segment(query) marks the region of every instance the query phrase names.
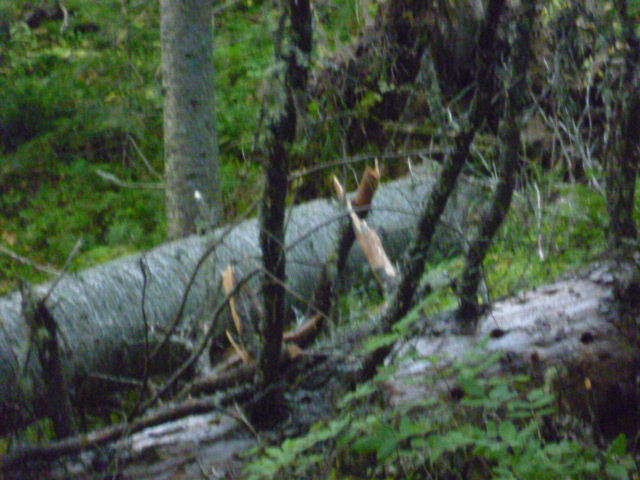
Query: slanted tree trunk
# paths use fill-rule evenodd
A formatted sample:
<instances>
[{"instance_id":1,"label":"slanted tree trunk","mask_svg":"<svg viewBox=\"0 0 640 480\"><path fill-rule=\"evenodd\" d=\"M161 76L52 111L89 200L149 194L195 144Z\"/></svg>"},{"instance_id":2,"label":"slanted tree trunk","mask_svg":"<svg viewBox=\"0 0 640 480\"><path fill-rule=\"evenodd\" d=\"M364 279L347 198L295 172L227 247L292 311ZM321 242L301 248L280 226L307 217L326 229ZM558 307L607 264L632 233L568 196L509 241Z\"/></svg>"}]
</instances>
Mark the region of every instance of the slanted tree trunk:
<instances>
[{"instance_id":1,"label":"slanted tree trunk","mask_svg":"<svg viewBox=\"0 0 640 480\"><path fill-rule=\"evenodd\" d=\"M168 238L175 239L194 233L212 229L219 220L221 205L218 157L219 157L214 104L214 83L212 2L196 0L161 0L161 31L164 98L164 130L166 201Z\"/></svg>"},{"instance_id":2,"label":"slanted tree trunk","mask_svg":"<svg viewBox=\"0 0 640 480\"><path fill-rule=\"evenodd\" d=\"M471 243L467 252L465 260L465 267L461 276L459 292L460 304L457 314L459 322L469 330L473 328L481 307L478 302L478 292L482 279L482 269L484 260L495 235L505 219L511 204L519 164L520 130L515 116L509 115L503 121L501 128L501 145L499 178L490 208L483 217L479 227L479 231Z\"/></svg>"},{"instance_id":3,"label":"slanted tree trunk","mask_svg":"<svg viewBox=\"0 0 640 480\"><path fill-rule=\"evenodd\" d=\"M487 114L490 107L493 77L496 60L492 54L496 33L505 2L504 0L492 0L489 6L486 24L479 38L479 55L481 63L477 76L477 87L467 121L467 127L455 138L455 151L445 162L439 180L430 195L420 218L413 242L409 249L408 260L403 270L403 277L388 310L384 315L383 328L388 329L406 314L413 305L413 296L424 271L427 255L437 224L451 194L469 154L469 149L477 131Z\"/></svg>"},{"instance_id":4,"label":"slanted tree trunk","mask_svg":"<svg viewBox=\"0 0 640 480\"><path fill-rule=\"evenodd\" d=\"M489 4L486 22L478 40L478 59L480 63L477 72L477 85L464 130L455 137L455 150L445 161L439 178L426 203L422 212L402 270L401 280L380 320L380 331L389 332L394 325L407 314L414 304L414 296L424 272L428 251L432 242L436 226L445 208L469 154L469 150L477 131L489 112L491 103L493 76L496 60L493 50L498 25L505 5L505 0L492 0ZM392 346L384 346L373 351L367 359L363 373L365 377L372 376L389 352Z\"/></svg>"},{"instance_id":5,"label":"slanted tree trunk","mask_svg":"<svg viewBox=\"0 0 640 480\"><path fill-rule=\"evenodd\" d=\"M607 204L610 217L609 238L613 246L617 248L622 247L626 242L637 239L637 227L633 217L637 170L640 163L640 121L640 84L638 62L640 62L640 41L635 33L635 24L627 13L627 0L616 0L616 4L623 28L624 39L628 45L625 57L625 66L623 92L617 105L618 113L614 121L615 125L610 148L609 162L607 166Z\"/></svg>"},{"instance_id":6,"label":"slanted tree trunk","mask_svg":"<svg viewBox=\"0 0 640 480\"><path fill-rule=\"evenodd\" d=\"M636 90L626 99L626 105L622 106L623 115L620 123L618 137L618 144L609 160L607 186L607 205L610 218L609 237L611 244L616 247L621 247L628 241L637 239L637 227L633 216L637 170L639 164L638 159L638 147L640 143L640 93Z\"/></svg>"},{"instance_id":7,"label":"slanted tree trunk","mask_svg":"<svg viewBox=\"0 0 640 480\"><path fill-rule=\"evenodd\" d=\"M478 300L478 292L482 279L482 268L484 260L495 236L507 215L510 208L517 177L522 165L521 152L521 113L526 104L526 89L529 60L531 56L531 39L537 12L536 1L526 4L526 10L520 16L521 20L517 24L517 34L512 38L511 55L503 73L505 98L505 112L500 127L500 156L498 172L499 178L491 204L480 223L479 231L471 242L466 255L465 266L461 277L459 290L460 304L457 317L464 327L471 330L475 325L475 321L480 311Z\"/></svg>"}]
</instances>

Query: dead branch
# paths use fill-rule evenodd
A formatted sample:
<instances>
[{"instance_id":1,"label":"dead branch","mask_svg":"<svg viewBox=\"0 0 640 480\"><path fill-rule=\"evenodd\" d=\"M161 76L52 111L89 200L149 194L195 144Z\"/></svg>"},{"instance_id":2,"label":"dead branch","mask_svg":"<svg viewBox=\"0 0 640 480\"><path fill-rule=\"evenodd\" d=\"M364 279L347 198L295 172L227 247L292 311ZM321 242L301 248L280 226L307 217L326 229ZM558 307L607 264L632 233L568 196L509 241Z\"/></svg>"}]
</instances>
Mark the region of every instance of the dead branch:
<instances>
[{"instance_id":1,"label":"dead branch","mask_svg":"<svg viewBox=\"0 0 640 480\"><path fill-rule=\"evenodd\" d=\"M51 266L47 265L43 265L33 261L26 257L20 255L8 248L0 245L0 252L6 255L12 259L16 261L32 267L39 271L52 275L60 275L61 271Z\"/></svg>"},{"instance_id":2,"label":"dead branch","mask_svg":"<svg viewBox=\"0 0 640 480\"><path fill-rule=\"evenodd\" d=\"M104 171L98 168L94 169L95 173L103 179L121 188L136 189L161 190L165 188L163 183L148 183L138 182L134 183L125 181L110 173Z\"/></svg>"},{"instance_id":3,"label":"dead branch","mask_svg":"<svg viewBox=\"0 0 640 480\"><path fill-rule=\"evenodd\" d=\"M0 472L6 471L35 462L51 462L64 456L87 450L115 441L142 430L191 415L206 413L213 411L217 411L224 414L228 414L227 410L220 407L220 398L206 398L198 399L190 398L177 405L169 405L161 408L145 417L130 423L123 423L95 431L91 433L79 435L38 447L25 447L0 458Z\"/></svg>"},{"instance_id":4,"label":"dead branch","mask_svg":"<svg viewBox=\"0 0 640 480\"><path fill-rule=\"evenodd\" d=\"M234 295L249 281L259 272L255 269L252 273L244 277L235 287L225 300L219 304L213 313L209 326L205 334L201 339L199 344L188 359L175 371L160 389L156 392L154 396L141 407L141 412L145 412L149 408L159 401L162 396L173 386L198 359L202 354L209 343L213 335L216 331L216 327L220 316L229 303L230 298Z\"/></svg>"}]
</instances>

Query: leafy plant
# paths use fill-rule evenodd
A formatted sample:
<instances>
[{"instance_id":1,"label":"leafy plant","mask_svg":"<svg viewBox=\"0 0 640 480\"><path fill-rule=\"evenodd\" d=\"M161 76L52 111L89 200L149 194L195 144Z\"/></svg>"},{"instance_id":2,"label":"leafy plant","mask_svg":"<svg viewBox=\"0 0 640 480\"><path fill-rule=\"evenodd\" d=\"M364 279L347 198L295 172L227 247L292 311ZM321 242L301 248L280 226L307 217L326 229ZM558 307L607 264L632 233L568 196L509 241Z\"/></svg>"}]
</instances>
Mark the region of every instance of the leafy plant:
<instances>
[{"instance_id":1,"label":"leafy plant","mask_svg":"<svg viewBox=\"0 0 640 480\"><path fill-rule=\"evenodd\" d=\"M295 440L287 440L279 447L267 447L250 467L252 478L327 478L440 478L549 479L563 478L582 479L628 479L635 466L624 437L619 438L604 452L590 444L553 430L557 416L554 396L541 387L535 387L525 375L495 376L495 369L501 355L496 353L485 358L479 349L439 374L449 379L448 385L455 385L455 397L444 395L433 378L423 380L434 385L423 401L390 410L371 401L378 395L383 376L361 385L342 402L342 417L314 428L308 435Z\"/></svg>"}]
</instances>

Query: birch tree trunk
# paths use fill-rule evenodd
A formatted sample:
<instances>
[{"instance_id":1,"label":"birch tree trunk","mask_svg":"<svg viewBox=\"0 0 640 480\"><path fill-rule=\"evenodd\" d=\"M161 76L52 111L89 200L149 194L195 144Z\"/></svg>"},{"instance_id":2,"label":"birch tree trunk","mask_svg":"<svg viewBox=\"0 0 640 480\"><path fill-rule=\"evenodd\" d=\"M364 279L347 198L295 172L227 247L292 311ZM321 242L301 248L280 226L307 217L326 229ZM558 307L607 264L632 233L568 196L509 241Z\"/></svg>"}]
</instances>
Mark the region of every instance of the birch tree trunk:
<instances>
[{"instance_id":1,"label":"birch tree trunk","mask_svg":"<svg viewBox=\"0 0 640 480\"><path fill-rule=\"evenodd\" d=\"M258 219L252 219L233 227L221 227L208 236L193 236L163 245L149 252L124 258L75 274L67 274L54 287L46 303L58 327L63 349L62 363L71 391L86 391L95 396L104 395L106 385L92 380L107 377L138 379L149 352L145 344L145 337L154 345L169 329L178 315L180 331L202 332L212 320L211 315L226 295L220 285L221 272L230 264L234 265L239 283L260 264L259 228ZM30 335L22 317L20 295L16 293L0 298L0 433L26 424L30 416L43 417L48 402L40 368L34 362L25 360ZM286 240L288 263L287 277L290 303L303 302L311 297L321 270L335 249L344 212L336 202L316 200L292 209L287 225ZM435 167L433 172L389 183L378 189L367 223L379 232L386 250L393 260L397 260L404 250L424 198L434 186ZM435 239L433 255L447 255L460 250L464 240L457 232L466 232L486 196L485 187L475 182L461 182L443 217ZM368 267L361 250L355 244L344 273L351 280L367 278ZM176 358L163 354L172 350L166 350L148 365L149 371L171 373L185 357L174 351ZM217 333L212 339L222 339L230 321L226 312L216 325ZM53 287L50 283L35 287L35 294L42 298Z\"/></svg>"},{"instance_id":2,"label":"birch tree trunk","mask_svg":"<svg viewBox=\"0 0 640 480\"><path fill-rule=\"evenodd\" d=\"M164 101L164 132L167 222L168 238L175 239L194 233L212 229L218 221L221 210L220 203L217 130L215 122L212 3L195 0L161 0L161 30Z\"/></svg>"}]
</instances>

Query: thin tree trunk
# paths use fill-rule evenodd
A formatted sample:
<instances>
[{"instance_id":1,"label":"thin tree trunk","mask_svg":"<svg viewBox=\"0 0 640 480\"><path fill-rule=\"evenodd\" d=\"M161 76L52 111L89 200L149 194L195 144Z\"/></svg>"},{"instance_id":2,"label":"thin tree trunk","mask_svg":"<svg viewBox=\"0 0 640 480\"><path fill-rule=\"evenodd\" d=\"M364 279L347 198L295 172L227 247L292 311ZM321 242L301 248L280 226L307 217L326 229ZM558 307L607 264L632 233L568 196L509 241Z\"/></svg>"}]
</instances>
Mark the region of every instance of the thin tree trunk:
<instances>
[{"instance_id":1,"label":"thin tree trunk","mask_svg":"<svg viewBox=\"0 0 640 480\"><path fill-rule=\"evenodd\" d=\"M215 114L214 91L213 34L212 2L196 0L161 0L161 31L164 98L164 131L167 221L168 238L174 239L210 230L218 223L221 212L221 201L219 183L218 147Z\"/></svg>"},{"instance_id":2,"label":"thin tree trunk","mask_svg":"<svg viewBox=\"0 0 640 480\"><path fill-rule=\"evenodd\" d=\"M269 137L267 144L268 163L265 167L267 179L261 212L260 242L265 273L262 288L265 315L260 330L262 343L259 354L255 381L260 385L267 385L277 378L285 319L285 307L286 259L284 245L285 231L285 211L288 186L289 155L288 148L295 139L297 120L297 108L301 103L307 83L311 52L312 40L311 11L309 0L289 0L288 8L291 36L288 52L277 51L275 60L286 62L286 67L284 82L284 94L285 102L278 114L269 125Z\"/></svg>"},{"instance_id":3,"label":"thin tree trunk","mask_svg":"<svg viewBox=\"0 0 640 480\"><path fill-rule=\"evenodd\" d=\"M510 208L517 176L522 164L520 156L521 142L520 114L526 103L526 86L529 62L531 55L531 39L537 13L536 1L526 5L525 11L520 17L517 27L518 32L513 40L512 50L505 82L506 103L505 112L500 128L500 162L498 183L489 209L483 217L477 234L471 243L467 252L459 289L460 305L457 314L458 319L466 329L471 330L475 325L475 321L480 312L478 301L478 291L482 278L483 262L495 236L507 215Z\"/></svg>"},{"instance_id":4,"label":"thin tree trunk","mask_svg":"<svg viewBox=\"0 0 640 480\"><path fill-rule=\"evenodd\" d=\"M414 303L414 296L425 269L427 254L434 235L435 229L469 154L469 149L477 131L484 120L490 108L494 68L497 60L492 53L498 26L506 0L492 0L489 4L486 23L479 38L477 81L476 90L465 129L455 139L455 152L445 160L440 176L429 197L420 216L416 233L407 253L405 264L402 269L401 280L381 318L380 327L381 332L390 332L393 326L409 312ZM393 347L389 345L374 350L367 358L362 372L365 377L373 376L376 370Z\"/></svg>"},{"instance_id":5,"label":"thin tree trunk","mask_svg":"<svg viewBox=\"0 0 640 480\"><path fill-rule=\"evenodd\" d=\"M496 60L491 54L498 25L505 2L504 0L493 0L490 4L485 27L480 38L479 53L481 64L478 69L478 85L469 116L467 128L455 138L455 151L445 162L439 180L431 193L420 218L417 231L413 242L408 251L407 261L400 284L383 318L383 329L388 330L409 311L413 304L413 296L424 271L427 254L439 219L453 190L469 154L469 149L477 131L486 117L490 106L494 67Z\"/></svg>"},{"instance_id":6,"label":"thin tree trunk","mask_svg":"<svg viewBox=\"0 0 640 480\"><path fill-rule=\"evenodd\" d=\"M638 148L640 144L640 92L634 89L622 107L624 111L619 123L614 128L621 130L617 138L618 146L614 148L614 153L610 159L608 171L607 190L608 211L610 216L609 237L613 247L623 247L626 241L632 241L637 239L637 227L633 215L638 164Z\"/></svg>"},{"instance_id":7,"label":"thin tree trunk","mask_svg":"<svg viewBox=\"0 0 640 480\"><path fill-rule=\"evenodd\" d=\"M457 313L457 317L462 324L470 330L473 326L475 320L480 312L480 307L478 303L478 289L482 280L482 270L484 259L490 247L494 237L506 217L510 207L520 162L520 129L515 116L510 114L503 121L501 128L501 154L499 179L489 211L483 217L478 234L472 242L466 254L465 265L460 282L459 294L460 298L460 306Z\"/></svg>"},{"instance_id":8,"label":"thin tree trunk","mask_svg":"<svg viewBox=\"0 0 640 480\"><path fill-rule=\"evenodd\" d=\"M609 237L614 247L619 248L629 241L637 239L637 228L633 215L637 171L639 163L640 131L640 94L638 82L639 71L637 66L640 61L640 41L635 33L635 24L627 13L627 0L616 0L616 4L623 29L624 40L629 44L625 56L625 69L624 82L621 86L623 90L618 106L619 112L610 150L611 154L608 162L607 197L608 211L610 216Z\"/></svg>"}]
</instances>

